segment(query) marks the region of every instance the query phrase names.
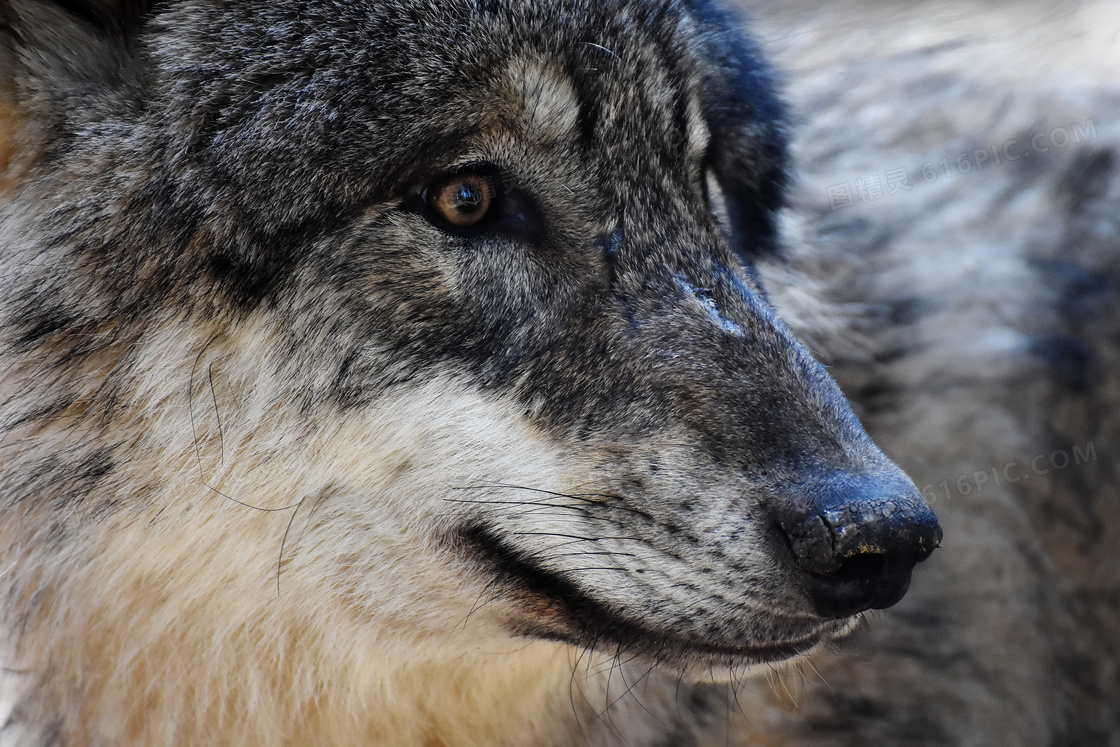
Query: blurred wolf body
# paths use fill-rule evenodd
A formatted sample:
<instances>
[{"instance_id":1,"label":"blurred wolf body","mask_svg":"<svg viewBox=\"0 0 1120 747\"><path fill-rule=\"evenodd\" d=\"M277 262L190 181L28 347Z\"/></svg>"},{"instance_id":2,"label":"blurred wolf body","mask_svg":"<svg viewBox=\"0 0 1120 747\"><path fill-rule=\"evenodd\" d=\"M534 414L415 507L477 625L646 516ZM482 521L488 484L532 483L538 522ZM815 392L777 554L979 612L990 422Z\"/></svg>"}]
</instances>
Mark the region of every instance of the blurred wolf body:
<instances>
[{"instance_id":1,"label":"blurred wolf body","mask_svg":"<svg viewBox=\"0 0 1120 747\"><path fill-rule=\"evenodd\" d=\"M911 595L806 667L738 693L760 744L896 744L1033 745L1120 744L1120 176L1120 9L1106 1L1057 7L1040 3L791 3L751 6L794 111L797 184L787 239L800 250L804 271L824 297L850 310L845 330L816 336L816 347L877 442L916 480L946 528L945 548L917 570Z\"/></svg>"}]
</instances>

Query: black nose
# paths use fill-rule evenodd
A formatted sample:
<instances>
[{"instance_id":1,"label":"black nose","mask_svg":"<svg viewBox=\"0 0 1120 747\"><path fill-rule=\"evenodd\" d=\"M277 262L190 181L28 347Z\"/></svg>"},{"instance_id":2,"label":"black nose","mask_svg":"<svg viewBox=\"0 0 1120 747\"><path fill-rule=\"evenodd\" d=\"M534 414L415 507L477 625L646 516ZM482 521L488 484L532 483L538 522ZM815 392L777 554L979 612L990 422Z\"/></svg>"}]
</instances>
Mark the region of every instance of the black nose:
<instances>
[{"instance_id":1,"label":"black nose","mask_svg":"<svg viewBox=\"0 0 1120 747\"><path fill-rule=\"evenodd\" d=\"M837 473L797 485L777 508L777 521L805 589L817 613L828 618L843 618L868 609L882 609L896 604L906 593L915 564L927 558L942 540L941 527L911 482L900 472L889 471L885 474Z\"/></svg>"}]
</instances>

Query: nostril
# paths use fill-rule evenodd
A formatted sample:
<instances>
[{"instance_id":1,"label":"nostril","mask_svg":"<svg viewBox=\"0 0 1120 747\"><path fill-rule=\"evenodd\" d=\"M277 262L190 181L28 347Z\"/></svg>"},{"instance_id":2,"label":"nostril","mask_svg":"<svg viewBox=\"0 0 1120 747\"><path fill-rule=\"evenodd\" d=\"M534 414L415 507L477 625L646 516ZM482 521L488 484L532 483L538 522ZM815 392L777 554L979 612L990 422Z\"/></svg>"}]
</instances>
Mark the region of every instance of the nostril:
<instances>
[{"instance_id":1,"label":"nostril","mask_svg":"<svg viewBox=\"0 0 1120 747\"><path fill-rule=\"evenodd\" d=\"M803 580L806 591L818 614L830 618L841 618L850 616L869 609L881 609L892 606L902 598L908 589L914 561L900 561L891 559L881 554L864 554L847 559L834 573L826 575L805 572Z\"/></svg>"},{"instance_id":2,"label":"nostril","mask_svg":"<svg viewBox=\"0 0 1120 747\"><path fill-rule=\"evenodd\" d=\"M880 554L864 554L849 558L844 561L836 572L826 577L834 584L867 584L878 577L884 566L884 556Z\"/></svg>"}]
</instances>

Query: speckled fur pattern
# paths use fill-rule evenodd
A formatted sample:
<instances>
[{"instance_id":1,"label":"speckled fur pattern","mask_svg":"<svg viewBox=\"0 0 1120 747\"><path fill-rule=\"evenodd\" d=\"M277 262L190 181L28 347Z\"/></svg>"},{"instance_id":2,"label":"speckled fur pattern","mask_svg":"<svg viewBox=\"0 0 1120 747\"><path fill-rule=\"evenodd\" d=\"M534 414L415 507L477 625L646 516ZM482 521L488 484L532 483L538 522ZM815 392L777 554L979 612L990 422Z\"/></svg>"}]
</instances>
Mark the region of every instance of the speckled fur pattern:
<instances>
[{"instance_id":1,"label":"speckled fur pattern","mask_svg":"<svg viewBox=\"0 0 1120 747\"><path fill-rule=\"evenodd\" d=\"M0 583L4 697L13 705L0 744L36 747L199 744L346 745L1108 744L1117 739L1120 595L1118 479L1117 138L1106 112L1120 110L1109 80L1038 77L1027 92L997 73L1016 29L1004 28L991 45L927 21L920 6L882 18L857 3L822 9L796 3L751 9L787 80L792 117L774 93L773 76L732 15L696 2L161 2L0 0ZM857 620L821 620L806 606L762 516L823 465L894 471L848 410L848 399L882 449L912 475L946 526L945 548L920 567L908 598L844 638ZM439 175L480 163L500 165L505 189L532 201L531 231L469 238L440 231L416 205L417 189ZM1095 139L949 182L922 183L921 164L1093 118ZM898 166L908 166L914 190L832 211L826 188ZM1017 475L1063 452L1070 466L995 486L992 471ZM798 339L829 365L846 398ZM812 651L787 670L777 660Z\"/></svg>"},{"instance_id":2,"label":"speckled fur pattern","mask_svg":"<svg viewBox=\"0 0 1120 747\"><path fill-rule=\"evenodd\" d=\"M725 681L825 645L856 622L811 601L775 518L837 474L858 474L920 506L917 490L868 438L836 385L768 304L753 264L774 253L786 174L784 114L767 69L729 15L705 2L216 2L123 3L10 0L0 5L3 38L0 348L0 588L6 680L12 705L2 738L17 745L321 745L726 744L733 712ZM465 169L489 173L502 206L484 231L456 231L434 217L425 188Z\"/></svg>"}]
</instances>

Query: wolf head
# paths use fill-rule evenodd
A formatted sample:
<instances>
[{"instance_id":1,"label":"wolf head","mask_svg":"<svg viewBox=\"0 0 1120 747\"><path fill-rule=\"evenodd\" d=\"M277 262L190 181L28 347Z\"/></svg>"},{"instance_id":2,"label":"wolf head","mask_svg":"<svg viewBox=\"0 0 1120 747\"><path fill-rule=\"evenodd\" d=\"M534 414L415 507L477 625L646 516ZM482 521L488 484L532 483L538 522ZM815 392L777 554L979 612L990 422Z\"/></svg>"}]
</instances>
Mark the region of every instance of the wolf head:
<instances>
[{"instance_id":1,"label":"wolf head","mask_svg":"<svg viewBox=\"0 0 1120 747\"><path fill-rule=\"evenodd\" d=\"M706 2L168 2L149 8L96 3L8 0L3 7L5 146L0 354L3 358L1 535L28 572L6 582L25 619L108 593L89 578L115 563L171 592L140 607L173 604L177 588L235 614L198 589L213 581L298 600L320 626L357 620L372 639L446 631L539 637L638 654L679 667L707 670L786 659L829 639L863 610L894 605L907 589L912 567L937 547L941 531L910 481L870 442L837 387L771 307L754 262L781 253L775 227L785 179L784 123L769 71L726 16ZM42 572L60 558L71 565L69 581Z\"/></svg>"}]
</instances>

